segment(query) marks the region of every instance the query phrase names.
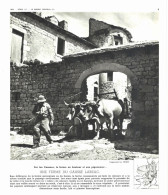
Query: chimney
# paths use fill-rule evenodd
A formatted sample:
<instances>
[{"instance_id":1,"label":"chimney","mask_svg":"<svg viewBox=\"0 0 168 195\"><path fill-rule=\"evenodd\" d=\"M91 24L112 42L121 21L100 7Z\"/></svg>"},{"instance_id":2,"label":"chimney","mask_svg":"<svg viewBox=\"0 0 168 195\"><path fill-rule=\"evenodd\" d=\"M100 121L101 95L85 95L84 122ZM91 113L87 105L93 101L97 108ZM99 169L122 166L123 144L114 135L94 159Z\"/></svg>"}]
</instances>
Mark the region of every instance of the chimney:
<instances>
[{"instance_id":1,"label":"chimney","mask_svg":"<svg viewBox=\"0 0 168 195\"><path fill-rule=\"evenodd\" d=\"M64 20L60 22L59 23L59 27L63 28L64 30L68 30L68 22Z\"/></svg>"},{"instance_id":2,"label":"chimney","mask_svg":"<svg viewBox=\"0 0 168 195\"><path fill-rule=\"evenodd\" d=\"M45 18L45 19L56 25L58 25L58 19L54 16L48 16L46 17Z\"/></svg>"},{"instance_id":3,"label":"chimney","mask_svg":"<svg viewBox=\"0 0 168 195\"><path fill-rule=\"evenodd\" d=\"M32 12L35 14L41 17L42 17L42 12Z\"/></svg>"}]
</instances>

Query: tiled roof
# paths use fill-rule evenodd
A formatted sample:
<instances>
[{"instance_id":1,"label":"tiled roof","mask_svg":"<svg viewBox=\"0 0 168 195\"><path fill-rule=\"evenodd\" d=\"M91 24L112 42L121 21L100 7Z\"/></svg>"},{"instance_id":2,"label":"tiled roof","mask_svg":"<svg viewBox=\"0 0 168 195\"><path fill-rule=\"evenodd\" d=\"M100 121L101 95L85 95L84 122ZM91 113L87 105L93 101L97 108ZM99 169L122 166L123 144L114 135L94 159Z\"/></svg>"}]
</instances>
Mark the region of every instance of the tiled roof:
<instances>
[{"instance_id":1,"label":"tiled roof","mask_svg":"<svg viewBox=\"0 0 168 195\"><path fill-rule=\"evenodd\" d=\"M140 48L144 47L149 46L159 45L159 41L143 41L139 42L132 42L126 45L111 46L107 47L98 48L84 51L85 52L81 52L69 55L64 56L63 59L69 58L73 58L83 56L90 55L99 54L107 52L112 51L126 50L134 48Z\"/></svg>"}]
</instances>

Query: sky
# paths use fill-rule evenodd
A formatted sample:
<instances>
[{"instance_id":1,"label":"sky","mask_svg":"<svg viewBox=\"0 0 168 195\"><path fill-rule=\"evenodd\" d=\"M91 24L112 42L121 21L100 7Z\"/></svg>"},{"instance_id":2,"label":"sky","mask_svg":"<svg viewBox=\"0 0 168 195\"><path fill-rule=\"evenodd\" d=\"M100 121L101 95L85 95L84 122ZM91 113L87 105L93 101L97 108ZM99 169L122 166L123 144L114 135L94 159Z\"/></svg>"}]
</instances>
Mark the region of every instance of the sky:
<instances>
[{"instance_id":1,"label":"sky","mask_svg":"<svg viewBox=\"0 0 168 195\"><path fill-rule=\"evenodd\" d=\"M68 22L68 30L73 33L81 37L87 37L89 33L89 19L92 18L117 26L119 26L127 29L132 35L133 36L132 41L142 41L159 40L159 13L160 12L157 11L153 12L102 12L42 12L43 16L54 15L55 15L58 20L60 21L64 20Z\"/></svg>"}]
</instances>

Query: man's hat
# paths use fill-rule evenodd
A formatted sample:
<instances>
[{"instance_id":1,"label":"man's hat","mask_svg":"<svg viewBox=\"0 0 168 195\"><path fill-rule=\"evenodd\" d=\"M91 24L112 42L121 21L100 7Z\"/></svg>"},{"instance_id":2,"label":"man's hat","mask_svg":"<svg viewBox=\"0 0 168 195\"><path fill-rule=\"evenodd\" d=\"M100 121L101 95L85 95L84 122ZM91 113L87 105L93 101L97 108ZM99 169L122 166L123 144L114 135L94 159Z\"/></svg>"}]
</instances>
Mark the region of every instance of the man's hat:
<instances>
[{"instance_id":1,"label":"man's hat","mask_svg":"<svg viewBox=\"0 0 168 195\"><path fill-rule=\"evenodd\" d=\"M37 102L38 103L45 102L46 100L44 96L43 95L39 95Z\"/></svg>"}]
</instances>

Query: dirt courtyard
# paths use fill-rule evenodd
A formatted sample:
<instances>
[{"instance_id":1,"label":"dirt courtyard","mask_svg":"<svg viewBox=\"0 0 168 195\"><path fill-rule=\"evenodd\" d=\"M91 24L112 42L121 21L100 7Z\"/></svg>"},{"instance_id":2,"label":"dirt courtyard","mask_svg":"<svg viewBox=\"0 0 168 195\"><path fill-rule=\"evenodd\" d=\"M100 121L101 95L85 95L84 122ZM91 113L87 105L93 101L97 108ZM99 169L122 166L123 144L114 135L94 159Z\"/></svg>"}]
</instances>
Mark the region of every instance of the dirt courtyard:
<instances>
[{"instance_id":1,"label":"dirt courtyard","mask_svg":"<svg viewBox=\"0 0 168 195\"><path fill-rule=\"evenodd\" d=\"M110 142L108 139L102 138L98 140L88 139L89 140L69 139L64 139L63 140L64 136L57 136L55 135L51 136L55 143L49 144L44 136L41 137L40 147L32 149L33 141L32 135L21 135L16 133L12 133L10 137L10 144L11 142L10 151L10 156L11 160L132 160L135 158L158 158L159 154L158 153L158 142L153 140L138 138L140 139L127 139L114 141Z\"/></svg>"}]
</instances>

